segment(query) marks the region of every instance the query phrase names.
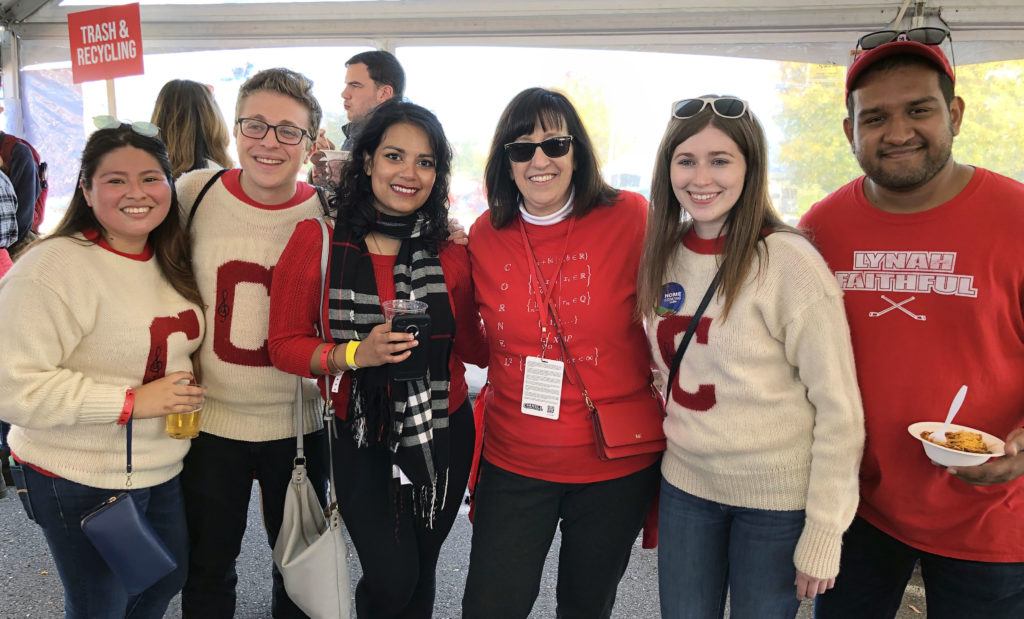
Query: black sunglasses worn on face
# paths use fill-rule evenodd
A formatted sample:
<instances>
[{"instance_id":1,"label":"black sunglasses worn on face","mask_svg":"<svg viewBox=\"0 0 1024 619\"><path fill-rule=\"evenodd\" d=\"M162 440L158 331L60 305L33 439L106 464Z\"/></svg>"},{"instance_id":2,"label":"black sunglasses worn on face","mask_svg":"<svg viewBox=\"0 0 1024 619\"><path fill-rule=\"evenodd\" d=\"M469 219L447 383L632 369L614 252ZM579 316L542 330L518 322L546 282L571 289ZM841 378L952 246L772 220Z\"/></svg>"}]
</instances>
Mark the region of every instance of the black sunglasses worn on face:
<instances>
[{"instance_id":1,"label":"black sunglasses worn on face","mask_svg":"<svg viewBox=\"0 0 1024 619\"><path fill-rule=\"evenodd\" d=\"M902 31L886 30L870 33L863 36L858 40L858 47L863 50L873 49L881 45L897 41L913 41L927 45L940 45L949 36L949 32L944 29L935 27L921 27Z\"/></svg>"},{"instance_id":2,"label":"black sunglasses worn on face","mask_svg":"<svg viewBox=\"0 0 1024 619\"><path fill-rule=\"evenodd\" d=\"M565 156L569 151L572 141L572 136L555 136L539 142L513 142L503 145L511 162L521 163L530 161L534 156L537 147L540 147L545 156L549 158L559 158Z\"/></svg>"},{"instance_id":3,"label":"black sunglasses worn on face","mask_svg":"<svg viewBox=\"0 0 1024 619\"><path fill-rule=\"evenodd\" d=\"M263 139L272 128L274 130L276 138L281 144L294 145L301 143L303 137L308 137L312 140L316 139L310 133L303 129L292 125L272 125L258 119L252 118L241 118L236 121L242 134L247 137L254 139Z\"/></svg>"},{"instance_id":4,"label":"black sunglasses worn on face","mask_svg":"<svg viewBox=\"0 0 1024 619\"><path fill-rule=\"evenodd\" d=\"M672 116L678 119L686 119L691 118L699 114L709 105L714 113L722 118L735 119L742 117L747 111L747 104L744 100L734 97L702 97L704 98L683 99L672 104Z\"/></svg>"}]
</instances>

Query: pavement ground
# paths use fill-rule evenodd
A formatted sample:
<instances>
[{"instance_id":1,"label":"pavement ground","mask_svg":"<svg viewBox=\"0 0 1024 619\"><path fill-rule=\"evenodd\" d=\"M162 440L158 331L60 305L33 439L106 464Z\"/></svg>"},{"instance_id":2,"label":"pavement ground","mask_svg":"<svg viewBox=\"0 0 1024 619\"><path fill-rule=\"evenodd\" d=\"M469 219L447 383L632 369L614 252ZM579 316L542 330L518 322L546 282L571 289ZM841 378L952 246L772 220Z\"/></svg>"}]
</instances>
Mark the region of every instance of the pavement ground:
<instances>
[{"instance_id":1,"label":"pavement ground","mask_svg":"<svg viewBox=\"0 0 1024 619\"><path fill-rule=\"evenodd\" d=\"M63 592L61 584L40 529L26 518L18 500L11 491L6 499L0 499L0 619L28 618L57 619L63 615ZM270 619L270 570L271 558L258 509L258 500L255 490L250 503L249 522L237 568L239 578L236 617L242 619ZM620 585L613 617L617 619L645 619L659 617L656 551L642 550L638 542L634 547L629 567ZM458 519L442 551L437 574L437 593L434 616L440 619L453 619L460 616L460 603L468 562L471 527L464 512ZM555 583L559 538L557 534L544 571L540 594L530 619L555 617ZM920 577L916 573L906 593L898 619L923 618L925 609ZM359 564L350 545L350 564L353 586L360 573ZM174 599L165 617L180 617L179 597ZM797 616L801 619L812 617L810 603L803 603Z\"/></svg>"}]
</instances>

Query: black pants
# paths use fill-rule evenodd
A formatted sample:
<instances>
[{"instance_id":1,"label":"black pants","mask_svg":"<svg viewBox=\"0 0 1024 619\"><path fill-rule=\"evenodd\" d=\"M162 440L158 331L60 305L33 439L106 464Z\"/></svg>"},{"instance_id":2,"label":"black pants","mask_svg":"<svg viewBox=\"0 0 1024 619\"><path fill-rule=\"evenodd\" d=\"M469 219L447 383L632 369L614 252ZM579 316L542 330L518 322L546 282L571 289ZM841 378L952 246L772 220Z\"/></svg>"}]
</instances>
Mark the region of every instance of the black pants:
<instances>
[{"instance_id":1,"label":"black pants","mask_svg":"<svg viewBox=\"0 0 1024 619\"><path fill-rule=\"evenodd\" d=\"M556 616L560 618L596 619L610 617L618 584L628 564L632 547L660 481L659 463L631 475L607 481L583 484L556 483L521 476L492 465L484 460L477 488L470 565L463 602L463 619L526 619L539 592L544 563L559 522L562 535L558 571Z\"/></svg>"},{"instance_id":2,"label":"black pants","mask_svg":"<svg viewBox=\"0 0 1024 619\"><path fill-rule=\"evenodd\" d=\"M906 587L916 564L920 562L926 597L927 614L931 619L1017 618L1024 617L1024 563L993 563L955 559L918 550L899 541L858 517L844 535L840 569L835 588L816 598L815 617L823 619L895 618L900 608Z\"/></svg>"},{"instance_id":3,"label":"black pants","mask_svg":"<svg viewBox=\"0 0 1024 619\"><path fill-rule=\"evenodd\" d=\"M390 453L382 446L357 447L348 432L342 429L334 451L335 473L342 516L358 554L363 574L357 585L355 596L357 614L360 619L421 618L429 619L432 615L435 595L435 572L440 550L456 518L467 483L476 430L468 401L450 416L450 460L447 492L444 506L437 515L432 529L427 528L421 518L411 512L411 485L402 486L397 508L392 493L392 467Z\"/></svg>"},{"instance_id":4,"label":"black pants","mask_svg":"<svg viewBox=\"0 0 1024 619\"><path fill-rule=\"evenodd\" d=\"M235 609L237 576L235 565L246 526L253 479L260 483L263 519L270 547L274 546L282 522L284 500L291 473L296 446L294 438L262 442L239 441L202 433L193 442L184 462L182 480L190 542L189 574L182 594L182 613L185 618L232 618ZM324 431L305 436L307 470L323 504L325 500L327 463ZM274 565L272 613L275 618L306 617L286 595L281 577Z\"/></svg>"}]
</instances>

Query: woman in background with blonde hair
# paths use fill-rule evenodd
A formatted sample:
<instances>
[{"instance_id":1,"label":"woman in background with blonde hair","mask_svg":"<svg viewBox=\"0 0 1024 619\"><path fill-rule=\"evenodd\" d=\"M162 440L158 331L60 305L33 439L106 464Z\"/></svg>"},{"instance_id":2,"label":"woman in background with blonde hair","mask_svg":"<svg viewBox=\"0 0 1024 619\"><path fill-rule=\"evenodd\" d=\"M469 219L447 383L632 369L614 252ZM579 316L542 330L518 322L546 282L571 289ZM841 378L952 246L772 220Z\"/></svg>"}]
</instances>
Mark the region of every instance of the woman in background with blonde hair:
<instances>
[{"instance_id":1,"label":"woman in background with blonde hair","mask_svg":"<svg viewBox=\"0 0 1024 619\"><path fill-rule=\"evenodd\" d=\"M158 95L152 116L151 122L160 128L169 153L174 179L191 170L207 168L232 168L234 164L227 151L229 144L228 130L210 89L205 85L189 80L171 80L164 85Z\"/></svg>"}]
</instances>

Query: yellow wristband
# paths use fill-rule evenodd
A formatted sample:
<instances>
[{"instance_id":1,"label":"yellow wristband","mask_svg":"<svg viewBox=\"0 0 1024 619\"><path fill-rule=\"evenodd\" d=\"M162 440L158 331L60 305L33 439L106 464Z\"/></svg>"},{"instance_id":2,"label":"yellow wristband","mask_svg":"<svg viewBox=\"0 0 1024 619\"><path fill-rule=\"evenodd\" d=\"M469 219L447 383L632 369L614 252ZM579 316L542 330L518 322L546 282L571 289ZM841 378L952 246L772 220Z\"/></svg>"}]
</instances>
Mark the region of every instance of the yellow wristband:
<instances>
[{"instance_id":1,"label":"yellow wristband","mask_svg":"<svg viewBox=\"0 0 1024 619\"><path fill-rule=\"evenodd\" d=\"M355 360L355 355L357 350L361 344L361 341L355 340L351 340L346 344L345 353L345 358L347 366L352 370L356 370L360 369Z\"/></svg>"}]
</instances>

